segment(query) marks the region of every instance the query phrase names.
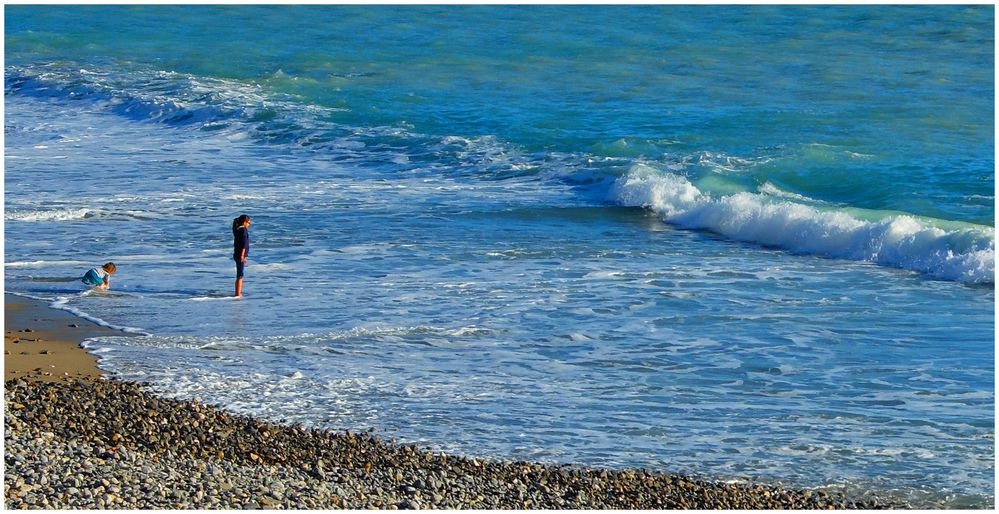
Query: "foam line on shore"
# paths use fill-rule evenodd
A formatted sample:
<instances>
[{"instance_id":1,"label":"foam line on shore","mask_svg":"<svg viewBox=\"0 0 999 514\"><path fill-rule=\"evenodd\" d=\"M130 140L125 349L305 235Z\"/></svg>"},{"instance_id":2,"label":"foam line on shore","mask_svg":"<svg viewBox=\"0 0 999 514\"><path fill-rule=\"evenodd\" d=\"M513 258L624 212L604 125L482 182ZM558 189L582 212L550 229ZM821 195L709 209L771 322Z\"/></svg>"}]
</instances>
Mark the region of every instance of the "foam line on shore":
<instances>
[{"instance_id":1,"label":"foam line on shore","mask_svg":"<svg viewBox=\"0 0 999 514\"><path fill-rule=\"evenodd\" d=\"M61 296L54 299L41 297L21 292L8 291L7 294L35 300L47 303L50 308L61 310L100 326L132 335L151 336L152 334L139 328L116 325L76 308L68 305L72 297ZM84 291L81 295L89 294L89 291Z\"/></svg>"}]
</instances>

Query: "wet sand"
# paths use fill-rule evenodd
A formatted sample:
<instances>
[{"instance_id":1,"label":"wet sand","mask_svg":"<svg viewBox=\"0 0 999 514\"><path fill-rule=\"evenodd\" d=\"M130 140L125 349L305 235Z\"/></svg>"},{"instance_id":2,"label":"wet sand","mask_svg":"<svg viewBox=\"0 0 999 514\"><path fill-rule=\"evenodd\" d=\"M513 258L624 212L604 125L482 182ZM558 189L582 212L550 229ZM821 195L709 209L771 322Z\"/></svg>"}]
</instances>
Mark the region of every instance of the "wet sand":
<instances>
[{"instance_id":1,"label":"wet sand","mask_svg":"<svg viewBox=\"0 0 999 514\"><path fill-rule=\"evenodd\" d=\"M84 339L105 335L123 335L120 331L100 326L61 310L51 308L46 302L5 293L5 310L4 325L5 341L4 364L5 380L18 379L53 382L75 379L95 379L103 375L97 364L97 358L79 345Z\"/></svg>"}]
</instances>

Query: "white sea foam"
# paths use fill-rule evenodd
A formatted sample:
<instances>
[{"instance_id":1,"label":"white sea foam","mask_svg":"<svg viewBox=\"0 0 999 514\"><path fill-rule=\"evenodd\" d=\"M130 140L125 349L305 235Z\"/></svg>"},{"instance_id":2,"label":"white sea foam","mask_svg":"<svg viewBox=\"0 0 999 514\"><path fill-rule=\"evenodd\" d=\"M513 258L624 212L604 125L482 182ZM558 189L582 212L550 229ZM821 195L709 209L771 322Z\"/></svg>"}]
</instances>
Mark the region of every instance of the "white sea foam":
<instances>
[{"instance_id":1,"label":"white sea foam","mask_svg":"<svg viewBox=\"0 0 999 514\"><path fill-rule=\"evenodd\" d=\"M293 267L287 263L267 263L265 264L255 264L254 267L259 271L270 271L290 269Z\"/></svg>"},{"instance_id":2,"label":"white sea foam","mask_svg":"<svg viewBox=\"0 0 999 514\"><path fill-rule=\"evenodd\" d=\"M67 260L54 261L42 260L36 260L32 261L21 261L5 262L3 266L16 268L27 267L39 267L59 265L74 265L85 264L85 261Z\"/></svg>"},{"instance_id":3,"label":"white sea foam","mask_svg":"<svg viewBox=\"0 0 999 514\"><path fill-rule=\"evenodd\" d=\"M586 274L582 277L586 279L605 280L612 280L617 278L623 275L623 272L613 271L594 271Z\"/></svg>"},{"instance_id":4,"label":"white sea foam","mask_svg":"<svg viewBox=\"0 0 999 514\"><path fill-rule=\"evenodd\" d=\"M73 297L59 297L50 303L50 307L68 312L76 316L89 321L98 325L128 333L140 335L150 336L151 334L138 328L114 325L104 320L69 305L67 304ZM92 291L88 290L80 294L88 294Z\"/></svg>"},{"instance_id":5,"label":"white sea foam","mask_svg":"<svg viewBox=\"0 0 999 514\"><path fill-rule=\"evenodd\" d=\"M33 210L13 210L5 212L5 219L12 221L25 221L29 222L46 221L60 221L84 219L94 215L93 211L88 208L75 208L71 209Z\"/></svg>"},{"instance_id":6,"label":"white sea foam","mask_svg":"<svg viewBox=\"0 0 999 514\"><path fill-rule=\"evenodd\" d=\"M747 169L752 166L763 164L773 159L766 157L755 159L743 158L716 152L701 152L697 157L697 164L708 167L717 172L735 172Z\"/></svg>"},{"instance_id":7,"label":"white sea foam","mask_svg":"<svg viewBox=\"0 0 999 514\"><path fill-rule=\"evenodd\" d=\"M219 296L198 296L189 298L192 301L234 301L242 298L234 296L228 295L230 296L217 295Z\"/></svg>"},{"instance_id":8,"label":"white sea foam","mask_svg":"<svg viewBox=\"0 0 999 514\"><path fill-rule=\"evenodd\" d=\"M762 194L746 192L717 196L704 193L682 176L660 172L644 165L637 165L615 183L611 193L613 199L623 205L650 208L668 222L682 228L708 230L733 239L781 248L792 252L855 260L864 260L882 265L917 271L939 279L978 283L994 283L994 227L967 225L957 228L939 228L930 221L906 215L888 215L877 221L865 221L841 210L822 210L785 199L773 200Z\"/></svg>"},{"instance_id":9,"label":"white sea foam","mask_svg":"<svg viewBox=\"0 0 999 514\"><path fill-rule=\"evenodd\" d=\"M66 296L61 296L54 299L41 297L36 295L12 291L7 291L4 293L49 303L49 307L65 311L101 326L128 333L140 335L150 336L150 334L138 328L114 325L80 310L68 305L68 303L74 297ZM90 291L85 291L80 294L85 295L90 293Z\"/></svg>"},{"instance_id":10,"label":"white sea foam","mask_svg":"<svg viewBox=\"0 0 999 514\"><path fill-rule=\"evenodd\" d=\"M767 195L800 201L814 203L814 200L799 194L783 190L770 182L766 182L758 188L758 192Z\"/></svg>"}]
</instances>

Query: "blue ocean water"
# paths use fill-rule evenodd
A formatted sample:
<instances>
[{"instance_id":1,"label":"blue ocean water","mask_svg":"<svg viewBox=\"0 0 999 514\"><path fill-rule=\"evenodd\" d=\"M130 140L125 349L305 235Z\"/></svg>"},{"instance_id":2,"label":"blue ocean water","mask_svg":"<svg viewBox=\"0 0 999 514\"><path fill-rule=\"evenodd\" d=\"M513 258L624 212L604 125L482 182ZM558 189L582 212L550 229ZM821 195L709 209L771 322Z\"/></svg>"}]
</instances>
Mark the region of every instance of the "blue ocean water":
<instances>
[{"instance_id":1,"label":"blue ocean water","mask_svg":"<svg viewBox=\"0 0 999 514\"><path fill-rule=\"evenodd\" d=\"M88 340L106 369L180 397L195 397L247 413L316 426L366 430L447 451L501 458L649 468L723 478L894 492L921 506L981 507L994 505L994 8L987 6L5 6L5 290L40 298L90 319L146 335ZM233 301L230 222L241 212L254 217L245 298ZM78 276L109 259L119 266L109 293L84 292Z\"/></svg>"}]
</instances>

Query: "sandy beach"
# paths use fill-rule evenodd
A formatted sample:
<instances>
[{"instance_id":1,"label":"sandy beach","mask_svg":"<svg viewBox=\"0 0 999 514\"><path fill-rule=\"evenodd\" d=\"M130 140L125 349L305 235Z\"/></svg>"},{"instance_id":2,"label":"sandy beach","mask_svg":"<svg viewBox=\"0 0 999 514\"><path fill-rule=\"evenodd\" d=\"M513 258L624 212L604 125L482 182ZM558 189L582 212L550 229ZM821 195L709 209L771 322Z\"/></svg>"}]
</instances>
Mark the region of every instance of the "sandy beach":
<instances>
[{"instance_id":1,"label":"sandy beach","mask_svg":"<svg viewBox=\"0 0 999 514\"><path fill-rule=\"evenodd\" d=\"M63 381L82 378L92 379L103 375L97 366L97 358L82 348L79 343L88 338L104 335L122 335L120 332L88 322L67 312L51 308L44 302L5 293L4 339L5 343L4 364L5 380L22 379L33 381Z\"/></svg>"},{"instance_id":2,"label":"sandy beach","mask_svg":"<svg viewBox=\"0 0 999 514\"><path fill-rule=\"evenodd\" d=\"M6 295L5 310L5 502L6 508L102 508L411 509L657 509L674 508L779 509L880 508L900 505L879 497L848 498L838 491L791 489L759 484L711 482L675 474L633 470L612 470L523 462L506 462L448 455L425 448L385 441L373 435L280 425L228 413L202 403L165 399L133 383L107 379L96 366L96 358L78 346L85 337L115 333L32 300Z\"/></svg>"}]
</instances>

